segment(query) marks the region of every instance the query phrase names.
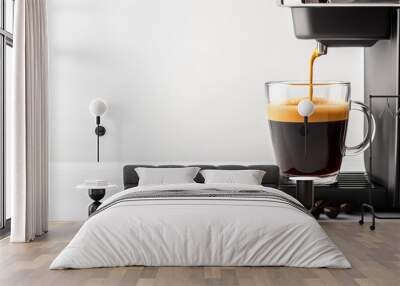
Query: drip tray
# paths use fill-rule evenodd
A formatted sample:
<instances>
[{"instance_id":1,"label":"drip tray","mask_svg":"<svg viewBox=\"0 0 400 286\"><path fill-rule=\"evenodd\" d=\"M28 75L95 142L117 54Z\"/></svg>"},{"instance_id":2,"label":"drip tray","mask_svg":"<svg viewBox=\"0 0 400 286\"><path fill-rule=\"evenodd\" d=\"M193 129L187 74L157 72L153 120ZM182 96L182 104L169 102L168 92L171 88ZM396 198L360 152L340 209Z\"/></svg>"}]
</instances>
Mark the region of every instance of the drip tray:
<instances>
[{"instance_id":1,"label":"drip tray","mask_svg":"<svg viewBox=\"0 0 400 286\"><path fill-rule=\"evenodd\" d=\"M331 202L334 204L351 203L355 211L359 211L362 203L369 203L369 190L372 189L372 198L374 205L378 210L387 208L387 193L385 188L381 185L369 182L367 174L360 172L343 172L338 175L338 183L331 185L315 185L315 201L319 200L323 200ZM296 189L296 184L281 183L279 189L295 197Z\"/></svg>"}]
</instances>

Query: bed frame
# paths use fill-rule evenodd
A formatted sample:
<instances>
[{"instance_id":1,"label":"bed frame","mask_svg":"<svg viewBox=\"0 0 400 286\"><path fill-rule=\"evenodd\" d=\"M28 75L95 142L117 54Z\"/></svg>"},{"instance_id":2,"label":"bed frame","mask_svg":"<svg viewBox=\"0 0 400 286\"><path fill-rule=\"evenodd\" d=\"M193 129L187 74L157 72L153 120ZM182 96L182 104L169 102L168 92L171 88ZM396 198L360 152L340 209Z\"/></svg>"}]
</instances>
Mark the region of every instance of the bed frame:
<instances>
[{"instance_id":1,"label":"bed frame","mask_svg":"<svg viewBox=\"0 0 400 286\"><path fill-rule=\"evenodd\" d=\"M241 165L221 165L217 166L213 165L186 165L189 166L194 166L199 167L202 169L209 169L232 170L242 170L251 169L262 170L266 171L262 181L262 185L265 186L278 188L280 176L279 175L279 168L275 165L251 165L247 166ZM187 167L184 165L161 165L157 166L153 165L126 165L123 169L123 175L124 189L135 187L138 185L139 179L138 175L134 169L138 167L161 168L166 168ZM194 180L198 183L204 183L204 177L199 173Z\"/></svg>"}]
</instances>

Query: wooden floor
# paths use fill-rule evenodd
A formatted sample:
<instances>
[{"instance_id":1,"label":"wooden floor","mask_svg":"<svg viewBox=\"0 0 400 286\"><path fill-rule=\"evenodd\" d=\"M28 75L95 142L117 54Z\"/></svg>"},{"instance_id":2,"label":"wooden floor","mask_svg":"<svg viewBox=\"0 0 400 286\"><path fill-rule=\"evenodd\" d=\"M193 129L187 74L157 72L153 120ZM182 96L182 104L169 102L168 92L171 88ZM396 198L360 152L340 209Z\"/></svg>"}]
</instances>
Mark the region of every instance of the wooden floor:
<instances>
[{"instance_id":1,"label":"wooden floor","mask_svg":"<svg viewBox=\"0 0 400 286\"><path fill-rule=\"evenodd\" d=\"M368 225L360 226L355 222L328 222L322 223L323 227L344 253L352 264L353 268L348 270L330 269L311 269L276 267L137 267L109 268L82 270L47 270L52 260L62 249L72 237L79 227L79 223L51 223L48 235L32 243L26 244L10 244L7 239L0 241L0 286L37 285L43 286L48 285L62 286L89 285L138 285L142 286L165 285L169 286L190 285L224 285L228 286L241 285L245 286L278 285L366 285L400 285L400 221L386 221L378 223L376 232L372 232L368 229Z\"/></svg>"}]
</instances>

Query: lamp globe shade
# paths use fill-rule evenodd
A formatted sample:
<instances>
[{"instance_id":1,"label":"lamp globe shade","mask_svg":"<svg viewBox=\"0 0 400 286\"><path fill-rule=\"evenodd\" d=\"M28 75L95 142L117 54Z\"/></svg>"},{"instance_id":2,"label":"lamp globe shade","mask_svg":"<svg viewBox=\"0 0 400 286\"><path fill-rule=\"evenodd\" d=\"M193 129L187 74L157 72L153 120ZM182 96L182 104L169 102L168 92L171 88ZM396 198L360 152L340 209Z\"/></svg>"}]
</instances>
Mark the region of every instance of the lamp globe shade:
<instances>
[{"instance_id":1,"label":"lamp globe shade","mask_svg":"<svg viewBox=\"0 0 400 286\"><path fill-rule=\"evenodd\" d=\"M90 113L94 116L101 116L106 112L107 108L107 106L105 102L101 99L97 98L98 99L95 99L90 102L89 109Z\"/></svg>"}]
</instances>

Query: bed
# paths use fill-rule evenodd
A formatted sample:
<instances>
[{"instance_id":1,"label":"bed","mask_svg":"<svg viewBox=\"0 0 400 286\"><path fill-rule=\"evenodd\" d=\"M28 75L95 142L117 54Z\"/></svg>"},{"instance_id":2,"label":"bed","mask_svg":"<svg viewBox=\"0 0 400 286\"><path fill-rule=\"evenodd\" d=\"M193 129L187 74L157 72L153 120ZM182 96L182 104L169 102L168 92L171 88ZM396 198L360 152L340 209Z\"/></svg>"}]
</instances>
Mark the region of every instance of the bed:
<instances>
[{"instance_id":1,"label":"bed","mask_svg":"<svg viewBox=\"0 0 400 286\"><path fill-rule=\"evenodd\" d=\"M197 166L203 169L221 169L225 170L250 169L265 170L261 185L204 183L204 179L200 173L195 178L196 183L142 186L138 186L139 178L135 170L139 165L129 165L124 167L124 190L106 199L96 212L87 220L72 240L50 265L50 269L113 267L138 265L151 266L272 266L350 268L349 262L316 221L297 200L277 189L279 182L279 169L272 165L232 166ZM161 166L145 166L155 168Z\"/></svg>"}]
</instances>

